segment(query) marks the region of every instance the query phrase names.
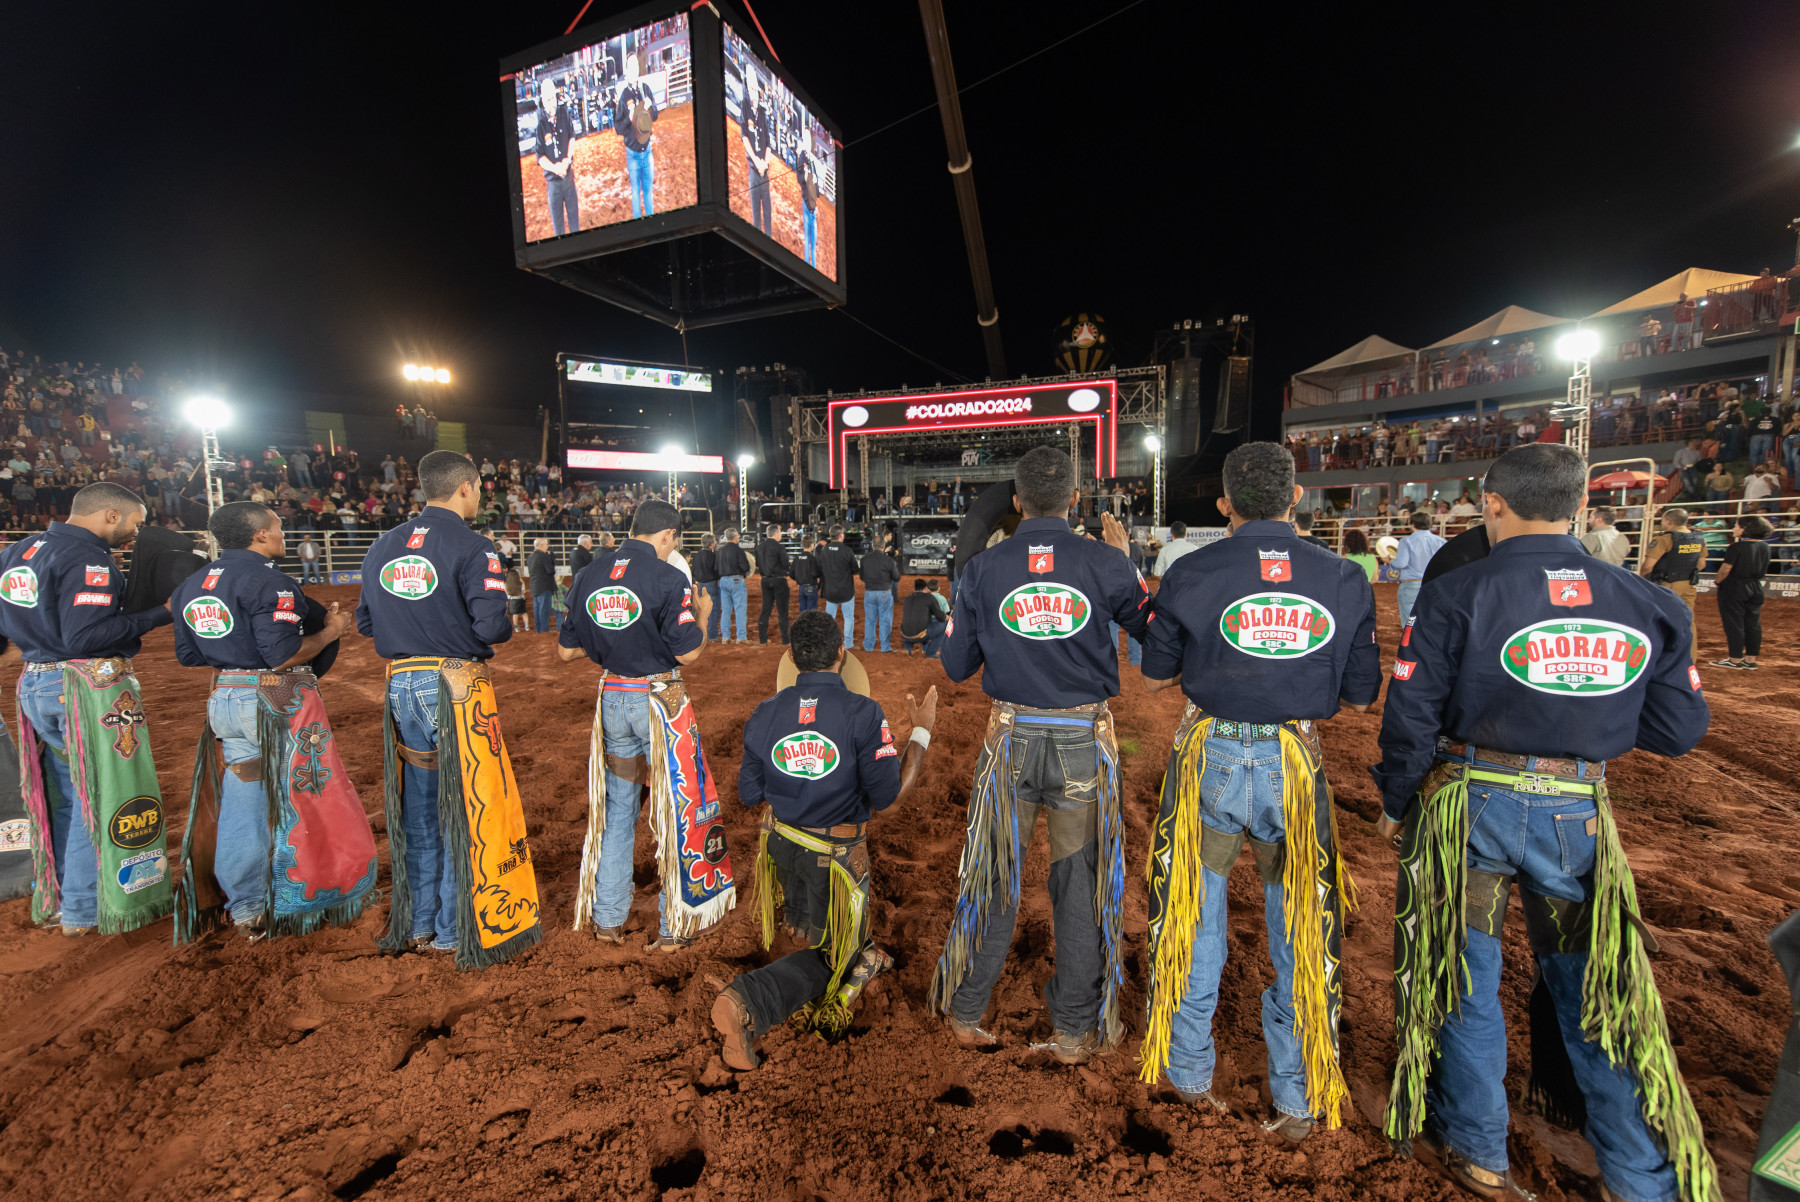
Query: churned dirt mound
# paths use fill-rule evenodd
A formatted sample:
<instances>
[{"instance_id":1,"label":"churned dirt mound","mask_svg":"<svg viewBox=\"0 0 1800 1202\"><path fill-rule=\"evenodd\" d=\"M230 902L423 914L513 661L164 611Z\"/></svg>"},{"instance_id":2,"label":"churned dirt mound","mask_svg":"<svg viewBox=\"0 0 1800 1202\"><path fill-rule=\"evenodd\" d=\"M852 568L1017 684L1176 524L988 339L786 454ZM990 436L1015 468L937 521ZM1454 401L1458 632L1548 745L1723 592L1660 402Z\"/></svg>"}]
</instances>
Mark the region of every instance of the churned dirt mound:
<instances>
[{"instance_id":1,"label":"churned dirt mound","mask_svg":"<svg viewBox=\"0 0 1800 1202\"><path fill-rule=\"evenodd\" d=\"M736 1075L721 1065L707 1019L716 985L764 958L747 904L689 953L668 957L603 947L569 929L586 810L585 759L596 669L556 663L549 635L516 637L494 661L509 745L527 807L547 934L544 945L502 967L463 975L441 956L376 954L385 905L348 928L253 946L219 933L177 951L167 921L125 937L70 940L31 928L24 900L0 907L0 1193L20 1198L487 1198L922 1199L982 1196L1431 1199L1457 1196L1425 1167L1394 1157L1377 1128L1391 1065L1392 854L1371 832L1378 711L1326 723L1325 740L1349 861L1364 901L1349 927L1343 1045L1352 1094L1346 1126L1292 1149L1255 1130L1268 1105L1258 995L1270 979L1254 868L1246 856L1231 879L1232 947L1217 1023L1221 1090L1239 1112L1221 1118L1135 1080L1134 1043L1084 1069L1062 1069L1027 1045L1050 1034L1038 994L1053 958L1043 833L1026 860L1026 903L993 1020L1006 1046L985 1056L956 1049L923 1005L953 904L969 777L988 708L976 682L950 686L934 661L865 656L888 717L904 730L904 695L938 683L941 713L923 785L872 825L877 934L898 965L865 993L851 1036L834 1046L781 1029L765 1039L763 1068ZM1633 754L1613 767L1613 795L1648 916L1663 943L1656 965L1686 1075L1725 1175L1725 1196L1741 1196L1788 1016L1785 988L1763 938L1800 900L1800 870L1775 849L1800 843L1792 763L1800 671L1775 665L1753 675L1704 669L1715 713L1712 732L1696 753L1674 762ZM712 647L687 675L727 809L734 864L747 887L756 825L734 797L742 725L771 687L778 647ZM176 666L167 630L148 640L139 664L165 796L179 825L205 695L203 674ZM1180 697L1147 695L1130 670L1115 706L1124 752L1129 849L1136 881ZM348 765L380 832L381 668L366 640L355 639L323 686ZM1550 1199L1597 1197L1593 1158L1579 1136L1515 1113L1511 1155L1522 1177ZM1514 1097L1525 1075L1526 944L1516 912L1506 935ZM1127 912L1131 1014L1143 1006L1145 899L1134 882ZM1800 631L1800 610L1770 605L1772 660L1783 661ZM1702 600L1703 660L1723 655L1713 602ZM1378 587L1388 652L1398 636L1392 587ZM639 827L637 882L654 882L649 834ZM654 895L645 888L633 914L637 933L654 927ZM321 590L353 604L354 589Z\"/></svg>"}]
</instances>

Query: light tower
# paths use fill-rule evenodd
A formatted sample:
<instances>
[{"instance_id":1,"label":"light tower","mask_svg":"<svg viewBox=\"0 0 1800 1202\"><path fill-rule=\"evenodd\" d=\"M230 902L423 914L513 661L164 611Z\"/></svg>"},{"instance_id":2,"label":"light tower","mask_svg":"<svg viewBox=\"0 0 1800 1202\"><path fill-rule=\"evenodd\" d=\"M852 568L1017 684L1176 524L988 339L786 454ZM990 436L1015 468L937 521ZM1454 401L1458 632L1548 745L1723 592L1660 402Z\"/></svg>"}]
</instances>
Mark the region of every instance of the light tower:
<instances>
[{"instance_id":1,"label":"light tower","mask_svg":"<svg viewBox=\"0 0 1800 1202\"><path fill-rule=\"evenodd\" d=\"M191 398L184 407L184 414L187 420L200 429L201 446L208 518L218 508L224 504L222 480L217 470L231 466L223 458L219 447L218 430L229 424L231 415L229 407L217 397L203 395Z\"/></svg>"},{"instance_id":2,"label":"light tower","mask_svg":"<svg viewBox=\"0 0 1800 1202\"><path fill-rule=\"evenodd\" d=\"M1550 409L1552 417L1564 425L1564 443L1577 450L1584 460L1588 457L1591 421L1591 362L1599 347L1599 334L1592 329L1577 329L1561 336L1555 346L1557 356L1571 364L1565 402Z\"/></svg>"},{"instance_id":3,"label":"light tower","mask_svg":"<svg viewBox=\"0 0 1800 1202\"><path fill-rule=\"evenodd\" d=\"M671 506L678 506L678 473L677 466L684 453L680 447L674 444L670 444L662 448L662 456L667 461L668 471L667 498Z\"/></svg>"},{"instance_id":4,"label":"light tower","mask_svg":"<svg viewBox=\"0 0 1800 1202\"><path fill-rule=\"evenodd\" d=\"M748 469L755 461L754 455L744 451L737 456L736 461L739 471L739 527L742 531L748 524L748 496L747 475Z\"/></svg>"},{"instance_id":5,"label":"light tower","mask_svg":"<svg viewBox=\"0 0 1800 1202\"><path fill-rule=\"evenodd\" d=\"M1153 527L1161 525L1164 511L1164 490L1163 447L1162 440L1158 434L1151 432L1144 440L1144 446L1153 455L1153 493L1151 518Z\"/></svg>"}]
</instances>

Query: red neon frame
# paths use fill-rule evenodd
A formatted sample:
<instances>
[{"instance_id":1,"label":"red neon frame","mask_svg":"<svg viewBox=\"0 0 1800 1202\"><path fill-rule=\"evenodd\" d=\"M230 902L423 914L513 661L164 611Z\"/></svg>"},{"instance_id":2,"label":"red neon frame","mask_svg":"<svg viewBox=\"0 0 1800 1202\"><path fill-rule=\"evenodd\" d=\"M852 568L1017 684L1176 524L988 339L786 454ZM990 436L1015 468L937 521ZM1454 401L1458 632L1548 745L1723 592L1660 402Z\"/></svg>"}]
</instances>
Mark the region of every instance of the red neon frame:
<instances>
[{"instance_id":1,"label":"red neon frame","mask_svg":"<svg viewBox=\"0 0 1800 1202\"><path fill-rule=\"evenodd\" d=\"M1109 479L1117 475L1117 379L1094 379L1059 383L941 392L841 399L828 402L828 430L832 414L838 407L902 402L909 404L951 399L965 401L1012 395L1031 395L1041 390L1104 387L1110 400L1104 412L1056 416L941 422L924 425L843 429L836 439L828 439L828 487L846 488L849 436L856 435L987 428L1024 425L1053 425L1089 421L1095 422L1097 448L1104 456L1105 472L1095 472L1100 478Z\"/></svg>"}]
</instances>

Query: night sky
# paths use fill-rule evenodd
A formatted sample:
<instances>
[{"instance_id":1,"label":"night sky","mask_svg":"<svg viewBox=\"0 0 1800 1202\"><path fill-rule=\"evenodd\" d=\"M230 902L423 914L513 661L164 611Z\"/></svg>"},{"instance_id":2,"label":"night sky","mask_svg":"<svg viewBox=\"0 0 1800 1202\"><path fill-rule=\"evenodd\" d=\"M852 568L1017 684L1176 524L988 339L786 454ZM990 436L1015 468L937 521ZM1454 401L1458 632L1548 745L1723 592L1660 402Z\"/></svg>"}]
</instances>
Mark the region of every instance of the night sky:
<instances>
[{"instance_id":1,"label":"night sky","mask_svg":"<svg viewBox=\"0 0 1800 1202\"><path fill-rule=\"evenodd\" d=\"M1275 409L1287 375L1373 332L1419 347L1509 304L1580 316L1690 265L1746 272L1793 261L1787 221L1800 213L1800 25L1790 4L1428 7L1411 20L1362 8L1145 1L965 94L963 102L1011 372L1048 372L1055 323L1082 308L1104 314L1121 364L1143 362L1152 331L1174 319L1246 312L1258 321L1257 405ZM255 6L26 3L9 6L0 71L0 340L54 357L131 360L212 377L237 396L279 387L383 396L407 357L450 364L462 402L530 412L552 394L556 351L682 361L676 333L514 268L495 61L563 33L579 3L548 4ZM844 130L851 312L956 373L986 374L937 112L857 140L934 99L918 11L910 2L827 4L761 0L756 10L783 63ZM817 312L700 331L687 340L692 362L722 369L777 360L809 367L819 386L846 389L951 380L836 313ZM1125 5L945 2L960 83L970 85ZM630 6L596 0L590 22Z\"/></svg>"}]
</instances>

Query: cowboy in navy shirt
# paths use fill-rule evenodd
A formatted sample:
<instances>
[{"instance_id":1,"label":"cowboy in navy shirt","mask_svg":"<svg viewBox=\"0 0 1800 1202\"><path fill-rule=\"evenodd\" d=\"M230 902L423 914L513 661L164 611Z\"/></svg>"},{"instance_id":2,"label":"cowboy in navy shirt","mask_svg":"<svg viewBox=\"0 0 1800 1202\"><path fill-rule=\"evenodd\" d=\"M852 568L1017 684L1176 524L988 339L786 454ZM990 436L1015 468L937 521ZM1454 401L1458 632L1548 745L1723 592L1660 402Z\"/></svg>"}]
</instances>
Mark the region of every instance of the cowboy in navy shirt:
<instances>
[{"instance_id":1,"label":"cowboy in navy shirt","mask_svg":"<svg viewBox=\"0 0 1800 1202\"><path fill-rule=\"evenodd\" d=\"M466 523L481 510L480 476L474 464L456 451L432 451L420 459L417 472L428 503L419 516L381 535L365 555L356 621L359 632L373 637L377 655L388 660L424 657L483 661L514 633L505 607L505 578L495 546ZM424 764L405 760L402 804L414 947L453 951L457 941L457 899L455 875L438 813L439 772ZM438 671L389 672L386 695L398 743L419 758L437 753Z\"/></svg>"},{"instance_id":2,"label":"cowboy in navy shirt","mask_svg":"<svg viewBox=\"0 0 1800 1202\"><path fill-rule=\"evenodd\" d=\"M723 1059L735 1070L756 1068L753 1040L826 992L837 969L829 926L836 860L838 893L860 893L863 905L848 907L865 918L859 935L866 937L869 865L864 826L875 811L886 809L916 781L935 717L936 689L930 690L922 706L907 698L913 728L903 761L879 703L849 690L840 674L846 655L835 620L820 610L799 614L791 630L796 682L760 704L746 725L738 786L739 799L748 807L768 803L767 863L758 870L777 872L785 903L785 924L807 947L737 979L720 994L712 1015L724 1040ZM849 978L851 963L862 969L858 985L888 965L886 955L857 938L844 951L840 979ZM775 881L761 881L757 888L773 888Z\"/></svg>"},{"instance_id":3,"label":"cowboy in navy shirt","mask_svg":"<svg viewBox=\"0 0 1800 1202\"><path fill-rule=\"evenodd\" d=\"M104 482L87 486L75 494L67 522L52 522L43 534L24 539L7 548L0 561L0 631L19 647L27 664L53 664L72 659L131 658L137 654L144 633L171 620L170 610L160 605L133 615L120 611L125 578L114 566L113 549L132 540L146 512L142 500L119 485ZM68 756L68 718L61 671L26 672L19 683L18 708L41 742L40 767L48 796L53 856L62 898L61 921L65 934L80 935L96 929L98 905L98 860L84 823L76 819L77 796L70 774Z\"/></svg>"},{"instance_id":4,"label":"cowboy in navy shirt","mask_svg":"<svg viewBox=\"0 0 1800 1202\"><path fill-rule=\"evenodd\" d=\"M559 639L559 657L567 663L585 656L605 668L600 709L606 765L606 813L595 880L593 913L597 939L621 945L632 898L635 834L650 748L651 722L647 678L669 679L680 666L694 663L703 648L712 597L703 590L696 609L691 584L683 572L666 561L679 538L679 514L669 503L650 499L636 508L629 537L617 549L602 552L573 579ZM666 921L666 899L659 899L660 932L654 946L671 951L692 942L670 934Z\"/></svg>"},{"instance_id":5,"label":"cowboy in navy shirt","mask_svg":"<svg viewBox=\"0 0 1800 1202\"><path fill-rule=\"evenodd\" d=\"M1598 848L1606 761L1636 748L1667 756L1685 755L1704 735L1711 719L1692 660L1689 611L1678 597L1633 573L1589 556L1567 528L1586 495L1587 468L1580 454L1561 444L1537 443L1509 451L1493 464L1484 482L1485 523L1493 549L1486 556L1426 583L1395 663L1379 739L1383 759L1373 770L1385 812L1376 829L1403 850L1401 894L1418 865L1451 877L1466 872L1469 917L1462 957L1443 972L1458 982L1461 1003L1439 1028L1440 1051L1425 1104L1456 1176L1493 1190L1508 1185L1507 1043L1498 995L1506 895L1515 877L1521 886L1529 941L1586 1106L1588 1130L1605 1184L1618 1198L1676 1197L1676 1170L1641 1115L1634 1074L1614 1069L1605 1051L1585 1038L1582 1025L1591 906L1610 905L1623 928L1630 916L1616 893L1595 894L1597 856L1617 857L1614 872L1630 876L1614 840ZM1458 788L1466 789L1466 846L1438 865L1424 826L1460 809ZM1655 994L1647 969L1638 977L1627 950L1617 956L1633 990ZM1396 960L1401 966L1417 940L1396 929ZM1646 1047L1629 1062L1651 1065L1660 1054ZM1423 958L1414 979L1432 968Z\"/></svg>"},{"instance_id":6,"label":"cowboy in navy shirt","mask_svg":"<svg viewBox=\"0 0 1800 1202\"><path fill-rule=\"evenodd\" d=\"M1038 447L1015 465L1015 505L1024 516L1014 536L975 555L964 568L941 656L948 678L959 683L983 668L983 690L996 700L976 770L970 813L970 844L964 850L959 913L932 989L932 1007L946 1011L953 1038L966 1047L993 1046L999 1039L979 1027L1005 962L1017 915L1017 898L1007 886L991 887L1001 867L980 834L989 822L1017 831L1017 858L1029 843L1039 808L1046 808L1051 847L1049 889L1055 914L1056 974L1044 991L1055 1028L1054 1053L1064 1064L1083 1064L1099 1046L1107 958L1117 950L1104 945L1096 900L1102 803L1116 804L1116 796L1102 796L1101 740L1111 747L1111 721L1104 702L1118 692L1118 648L1110 633L1109 618L1135 638L1143 637L1150 593L1126 553L1128 535L1111 515L1104 516L1105 543L1085 538L1071 529L1066 516L1079 500L1073 460L1055 447ZM977 948L969 932L984 931Z\"/></svg>"},{"instance_id":7,"label":"cowboy in navy shirt","mask_svg":"<svg viewBox=\"0 0 1800 1202\"><path fill-rule=\"evenodd\" d=\"M1336 865L1335 837L1315 722L1335 715L1341 702L1361 711L1376 701L1382 680L1372 591L1362 567L1302 539L1288 518L1302 497L1291 452L1276 443L1242 444L1225 458L1221 509L1232 535L1184 554L1164 573L1148 627L1141 671L1151 692L1179 683L1191 703L1177 732L1153 837L1151 870L1156 939L1169 938L1180 920L1164 917L1198 912L1198 922L1178 935L1191 941L1191 968L1184 981L1155 981L1153 991L1181 999L1168 1021L1166 1075L1184 1099L1226 1109L1211 1093L1216 1055L1211 1026L1227 955L1227 878L1245 840L1251 842L1263 877L1274 984L1263 993L1262 1016L1275 1116L1265 1127L1296 1143L1310 1133L1315 1117L1305 1055L1296 1024L1295 967L1299 918L1283 923L1293 904L1276 867L1285 854ZM1168 832L1183 824L1182 806L1198 806L1202 869L1197 896L1178 898L1167 868L1172 850ZM1306 830L1288 831L1286 797L1312 798ZM1335 963L1340 951L1331 938L1343 916L1320 911L1326 956ZM1335 881L1312 871L1301 885L1311 895L1330 895ZM1288 743L1306 763L1303 779L1290 782Z\"/></svg>"},{"instance_id":8,"label":"cowboy in navy shirt","mask_svg":"<svg viewBox=\"0 0 1800 1202\"><path fill-rule=\"evenodd\" d=\"M214 511L208 526L221 548L220 558L204 571L189 575L175 590L169 607L175 614L176 658L185 666L221 670L207 705L209 729L222 740L227 771L222 780L214 873L226 896L227 909L240 932L256 934L268 885L271 833L261 773L257 683L261 673L303 668L350 629L351 617L333 606L322 630L309 636L301 633L307 602L298 584L275 565L286 549L280 518L265 505L236 501Z\"/></svg>"}]
</instances>

